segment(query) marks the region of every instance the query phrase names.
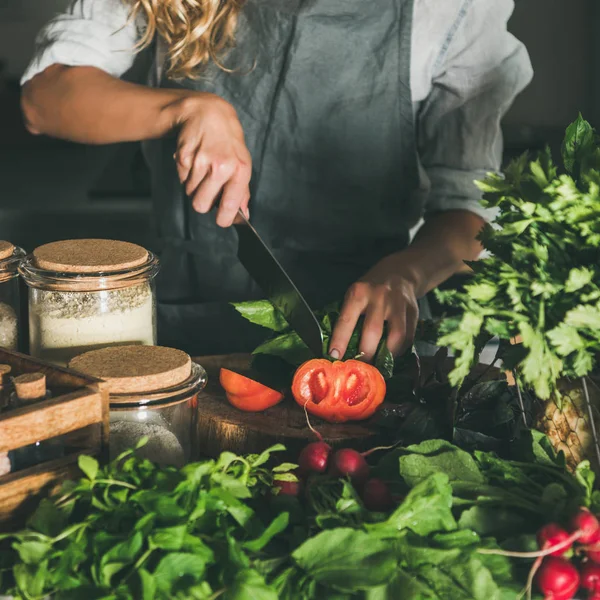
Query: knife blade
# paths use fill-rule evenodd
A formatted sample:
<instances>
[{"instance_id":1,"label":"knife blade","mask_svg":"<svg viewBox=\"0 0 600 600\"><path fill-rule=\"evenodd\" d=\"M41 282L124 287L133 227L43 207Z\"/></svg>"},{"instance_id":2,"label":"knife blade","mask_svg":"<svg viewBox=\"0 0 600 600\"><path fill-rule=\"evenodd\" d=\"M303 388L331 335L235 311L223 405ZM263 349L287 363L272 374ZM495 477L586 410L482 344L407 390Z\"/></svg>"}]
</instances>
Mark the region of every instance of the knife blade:
<instances>
[{"instance_id":1,"label":"knife blade","mask_svg":"<svg viewBox=\"0 0 600 600\"><path fill-rule=\"evenodd\" d=\"M240 210L234 225L237 231L239 240L238 251L239 260L270 301L283 315L289 324L298 334L301 339L316 356L322 356L323 350L323 333L319 323L310 307L298 289L256 230Z\"/></svg>"}]
</instances>

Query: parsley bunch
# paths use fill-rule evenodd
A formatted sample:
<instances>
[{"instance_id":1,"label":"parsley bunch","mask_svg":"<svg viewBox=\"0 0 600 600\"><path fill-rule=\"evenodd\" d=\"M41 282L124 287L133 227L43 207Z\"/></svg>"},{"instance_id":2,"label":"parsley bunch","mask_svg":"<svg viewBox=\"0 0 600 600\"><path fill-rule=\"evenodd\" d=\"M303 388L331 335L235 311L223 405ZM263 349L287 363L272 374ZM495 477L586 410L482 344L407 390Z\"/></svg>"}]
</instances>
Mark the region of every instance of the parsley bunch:
<instances>
[{"instance_id":1,"label":"parsley bunch","mask_svg":"<svg viewBox=\"0 0 600 600\"><path fill-rule=\"evenodd\" d=\"M515 368L522 382L531 386L541 399L557 396L557 380L564 376L583 377L594 370L600 348L600 151L597 134L581 116L568 127L562 146L562 170L555 165L548 148L533 160L526 154L515 160L506 168L504 175L492 174L477 184L484 193L483 205L498 211L494 226L485 226L479 238L491 257L470 264L474 271L473 279L463 291L438 292L441 302L462 309L462 317L445 319L441 327L442 335L438 343L453 349L458 359L450 376L453 385L460 385L468 374L485 342L496 335L508 349L508 340L519 338L523 344L504 354L506 367Z\"/></svg>"}]
</instances>

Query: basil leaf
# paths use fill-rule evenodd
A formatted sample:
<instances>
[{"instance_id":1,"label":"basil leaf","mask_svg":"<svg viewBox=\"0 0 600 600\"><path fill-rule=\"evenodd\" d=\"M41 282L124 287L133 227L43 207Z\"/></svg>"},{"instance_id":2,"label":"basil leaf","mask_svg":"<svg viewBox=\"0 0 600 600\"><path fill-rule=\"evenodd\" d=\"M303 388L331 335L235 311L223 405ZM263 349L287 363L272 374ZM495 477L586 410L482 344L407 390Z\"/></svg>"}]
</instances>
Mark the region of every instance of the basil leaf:
<instances>
[{"instance_id":1,"label":"basil leaf","mask_svg":"<svg viewBox=\"0 0 600 600\"><path fill-rule=\"evenodd\" d=\"M567 171L571 173L576 170L576 163L580 162L594 149L594 133L592 128L588 122L586 122L580 114L575 122L574 122L567 128L561 149L563 161Z\"/></svg>"},{"instance_id":2,"label":"basil leaf","mask_svg":"<svg viewBox=\"0 0 600 600\"><path fill-rule=\"evenodd\" d=\"M380 343L377 353L375 357L374 366L382 373L383 377L387 380L392 378L394 371L394 359L387 347L386 339L383 339Z\"/></svg>"},{"instance_id":3,"label":"basil leaf","mask_svg":"<svg viewBox=\"0 0 600 600\"><path fill-rule=\"evenodd\" d=\"M260 300L237 303L231 305L246 319L252 323L258 325L276 332L283 332L290 327L281 312L268 300Z\"/></svg>"},{"instance_id":4,"label":"basil leaf","mask_svg":"<svg viewBox=\"0 0 600 600\"><path fill-rule=\"evenodd\" d=\"M287 362L293 365L299 365L308 360L316 357L314 355L295 332L281 335L266 341L254 350L252 354L267 354L277 356L283 359Z\"/></svg>"}]
</instances>

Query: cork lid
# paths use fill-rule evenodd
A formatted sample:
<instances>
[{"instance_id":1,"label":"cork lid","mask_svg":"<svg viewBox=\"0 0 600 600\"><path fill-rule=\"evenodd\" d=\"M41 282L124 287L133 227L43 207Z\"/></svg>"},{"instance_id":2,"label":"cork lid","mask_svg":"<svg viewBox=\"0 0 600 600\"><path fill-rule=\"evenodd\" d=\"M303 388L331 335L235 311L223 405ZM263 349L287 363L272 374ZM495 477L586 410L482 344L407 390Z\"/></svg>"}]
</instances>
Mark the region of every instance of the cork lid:
<instances>
[{"instance_id":1,"label":"cork lid","mask_svg":"<svg viewBox=\"0 0 600 600\"><path fill-rule=\"evenodd\" d=\"M15 247L11 242L5 241L0 240L0 260L4 260L11 257L14 252Z\"/></svg>"},{"instance_id":2,"label":"cork lid","mask_svg":"<svg viewBox=\"0 0 600 600\"><path fill-rule=\"evenodd\" d=\"M118 271L141 266L148 260L148 252L141 246L127 242L101 239L80 239L54 242L43 245L34 250L33 257L37 267L48 270L69 273L93 273Z\"/></svg>"},{"instance_id":3,"label":"cork lid","mask_svg":"<svg viewBox=\"0 0 600 600\"><path fill-rule=\"evenodd\" d=\"M4 385L8 382L9 376L12 370L10 365L4 364L0 364L0 385Z\"/></svg>"},{"instance_id":4,"label":"cork lid","mask_svg":"<svg viewBox=\"0 0 600 600\"><path fill-rule=\"evenodd\" d=\"M114 346L88 352L74 358L69 362L69 367L86 374L107 381L109 392L120 394L132 394L154 392L180 384L190 377L192 370L191 358L184 352L176 349L157 346Z\"/></svg>"},{"instance_id":5,"label":"cork lid","mask_svg":"<svg viewBox=\"0 0 600 600\"><path fill-rule=\"evenodd\" d=\"M46 393L46 377L43 373L39 373L27 373L14 378L13 382L17 396L21 400L36 400L44 397Z\"/></svg>"}]
</instances>

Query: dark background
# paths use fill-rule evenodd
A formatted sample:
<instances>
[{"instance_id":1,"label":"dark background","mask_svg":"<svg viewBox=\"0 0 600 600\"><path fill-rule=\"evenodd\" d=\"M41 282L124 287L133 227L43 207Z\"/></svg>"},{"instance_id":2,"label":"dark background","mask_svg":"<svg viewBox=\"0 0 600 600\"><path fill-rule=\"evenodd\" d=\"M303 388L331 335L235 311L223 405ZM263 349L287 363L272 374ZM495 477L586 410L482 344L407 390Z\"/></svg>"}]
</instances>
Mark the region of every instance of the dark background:
<instances>
[{"instance_id":1,"label":"dark background","mask_svg":"<svg viewBox=\"0 0 600 600\"><path fill-rule=\"evenodd\" d=\"M0 105L0 239L7 239L29 249L47 241L76 237L109 237L147 244L151 230L151 218L148 177L137 144L102 147L87 147L31 136L24 131L20 115L18 80L30 57L34 38L41 25L66 4L68 0L0 0ZM517 101L504 123L506 160L528 148L538 148L548 143L557 148L566 125L576 117L579 111L594 124L600 123L600 9L597 0L518 0L510 29L527 45L535 70L534 82Z\"/></svg>"}]
</instances>

